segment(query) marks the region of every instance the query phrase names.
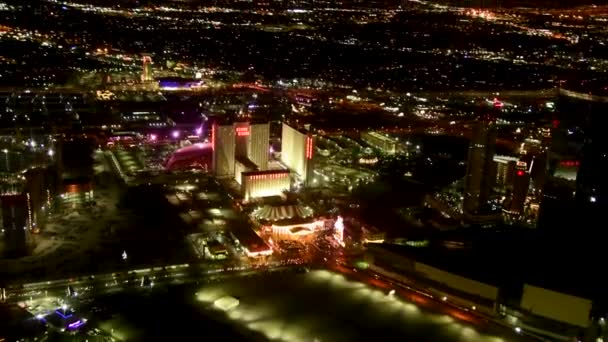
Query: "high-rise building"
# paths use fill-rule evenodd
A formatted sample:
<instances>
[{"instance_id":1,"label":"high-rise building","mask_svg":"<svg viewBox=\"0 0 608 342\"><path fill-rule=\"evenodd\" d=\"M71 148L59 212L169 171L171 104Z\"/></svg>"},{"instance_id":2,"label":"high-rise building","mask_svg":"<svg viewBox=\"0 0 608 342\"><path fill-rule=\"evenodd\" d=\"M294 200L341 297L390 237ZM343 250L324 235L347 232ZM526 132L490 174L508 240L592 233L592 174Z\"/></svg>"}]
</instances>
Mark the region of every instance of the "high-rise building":
<instances>
[{"instance_id":1,"label":"high-rise building","mask_svg":"<svg viewBox=\"0 0 608 342\"><path fill-rule=\"evenodd\" d=\"M304 184L307 184L308 180L313 178L312 177L314 146L314 140L312 134L307 130L300 130L283 123L282 128L282 146L281 159L285 165L295 172Z\"/></svg>"},{"instance_id":2,"label":"high-rise building","mask_svg":"<svg viewBox=\"0 0 608 342\"><path fill-rule=\"evenodd\" d=\"M212 142L214 171L217 176L232 176L235 172L235 166L234 162L237 158L242 160L247 159L256 165L256 169L262 170L266 170L268 166L269 147L270 131L268 123L253 123L245 122L235 122L227 125L213 124L211 138Z\"/></svg>"},{"instance_id":3,"label":"high-rise building","mask_svg":"<svg viewBox=\"0 0 608 342\"><path fill-rule=\"evenodd\" d=\"M466 171L464 192L463 213L467 216L474 216L487 212L490 196L495 179L494 171L495 171L493 159L495 148L496 134L493 122L479 122L474 126L472 138L469 146L467 172Z\"/></svg>"},{"instance_id":4,"label":"high-rise building","mask_svg":"<svg viewBox=\"0 0 608 342\"><path fill-rule=\"evenodd\" d=\"M290 187L289 170L279 168L268 170L269 144L270 134L269 123L253 123L240 121L225 125L213 124L212 129L213 168L216 175L220 177L231 177L239 184L245 201L258 197L272 196L279 195Z\"/></svg>"},{"instance_id":5,"label":"high-rise building","mask_svg":"<svg viewBox=\"0 0 608 342\"><path fill-rule=\"evenodd\" d=\"M259 169L264 170L268 169L269 150L270 132L270 128L268 123L258 124L253 124L253 122L250 126L250 136L249 140L248 153L249 159L257 165Z\"/></svg>"},{"instance_id":6,"label":"high-rise building","mask_svg":"<svg viewBox=\"0 0 608 342\"><path fill-rule=\"evenodd\" d=\"M503 156L497 155L493 157L493 159L495 164L496 174L495 186L500 189L505 190L510 189L513 185L516 165L519 158L508 156Z\"/></svg>"},{"instance_id":7,"label":"high-rise building","mask_svg":"<svg viewBox=\"0 0 608 342\"><path fill-rule=\"evenodd\" d=\"M211 136L213 153L212 161L214 173L219 177L233 176L235 167L235 129L233 125L219 125L215 122L212 126L212 132Z\"/></svg>"},{"instance_id":8,"label":"high-rise building","mask_svg":"<svg viewBox=\"0 0 608 342\"><path fill-rule=\"evenodd\" d=\"M28 233L28 199L26 194L8 194L0 196L0 205L2 217L2 228L4 232L6 251L5 255L9 257L16 257L24 255L26 251L26 237Z\"/></svg>"},{"instance_id":9,"label":"high-rise building","mask_svg":"<svg viewBox=\"0 0 608 342\"><path fill-rule=\"evenodd\" d=\"M234 122L233 125L235 133L235 157L240 158L248 158L249 154L251 131L250 122Z\"/></svg>"},{"instance_id":10,"label":"high-rise building","mask_svg":"<svg viewBox=\"0 0 608 342\"><path fill-rule=\"evenodd\" d=\"M605 83L598 86L591 81L569 83L561 88L556 112L552 121L551 144L548 160L547 178L544 191L538 228L555 231L561 227L569 227L568 223L586 228L588 232L598 231L604 220L604 214L608 209L608 135L604 132L608 119L608 94L605 90Z\"/></svg>"},{"instance_id":11,"label":"high-rise building","mask_svg":"<svg viewBox=\"0 0 608 342\"><path fill-rule=\"evenodd\" d=\"M152 60L151 56L145 54L142 58L142 73L141 80L144 82L151 81L153 80L152 71Z\"/></svg>"},{"instance_id":12,"label":"high-rise building","mask_svg":"<svg viewBox=\"0 0 608 342\"><path fill-rule=\"evenodd\" d=\"M523 214L525 202L527 197L530 184L530 174L525 161L518 161L514 171L513 184L509 207L508 208L508 212L515 215L519 215Z\"/></svg>"}]
</instances>

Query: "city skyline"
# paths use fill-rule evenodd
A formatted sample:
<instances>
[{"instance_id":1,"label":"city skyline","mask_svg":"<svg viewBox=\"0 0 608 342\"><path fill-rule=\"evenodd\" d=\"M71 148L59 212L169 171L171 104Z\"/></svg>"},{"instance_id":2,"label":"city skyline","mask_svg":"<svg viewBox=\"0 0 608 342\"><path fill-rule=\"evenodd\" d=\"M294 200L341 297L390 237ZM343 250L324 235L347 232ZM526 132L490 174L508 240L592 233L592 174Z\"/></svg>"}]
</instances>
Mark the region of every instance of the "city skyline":
<instances>
[{"instance_id":1,"label":"city skyline","mask_svg":"<svg viewBox=\"0 0 608 342\"><path fill-rule=\"evenodd\" d=\"M65 0L6 1L0 3L0 234L0 341L73 339L79 341L185 340L203 331L206 337L236 341L359 341L382 340L447 341L600 341L608 338L608 304L603 277L604 214L607 201L608 144L604 132L608 102L608 7L601 3L542 0L351 1L330 3L304 0L294 2ZM159 315L158 306L173 315Z\"/></svg>"}]
</instances>

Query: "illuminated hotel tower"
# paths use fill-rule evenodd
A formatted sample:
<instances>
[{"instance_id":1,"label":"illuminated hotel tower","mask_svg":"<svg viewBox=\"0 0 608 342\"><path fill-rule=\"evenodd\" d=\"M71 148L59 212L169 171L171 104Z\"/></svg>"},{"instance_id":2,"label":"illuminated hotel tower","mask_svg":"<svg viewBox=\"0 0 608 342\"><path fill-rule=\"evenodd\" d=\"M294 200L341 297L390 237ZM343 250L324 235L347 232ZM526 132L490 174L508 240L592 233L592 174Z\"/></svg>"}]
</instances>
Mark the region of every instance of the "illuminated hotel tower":
<instances>
[{"instance_id":1,"label":"illuminated hotel tower","mask_svg":"<svg viewBox=\"0 0 608 342\"><path fill-rule=\"evenodd\" d=\"M235 175L235 159L246 159L255 164L256 170L265 170L268 168L269 138L270 134L269 123L258 123L254 124L247 122L236 122L232 124L226 125L213 124L212 130L213 165L215 174L219 176L224 176Z\"/></svg>"},{"instance_id":2,"label":"illuminated hotel tower","mask_svg":"<svg viewBox=\"0 0 608 342\"><path fill-rule=\"evenodd\" d=\"M151 67L152 61L151 56L145 54L142 58L142 74L141 78L144 82L153 80Z\"/></svg>"},{"instance_id":3,"label":"illuminated hotel tower","mask_svg":"<svg viewBox=\"0 0 608 342\"><path fill-rule=\"evenodd\" d=\"M482 214L488 203L495 178L493 160L495 148L496 133L493 122L478 122L473 129L473 135L469 146L467 170L465 178L463 213L467 216Z\"/></svg>"},{"instance_id":4,"label":"illuminated hotel tower","mask_svg":"<svg viewBox=\"0 0 608 342\"><path fill-rule=\"evenodd\" d=\"M250 124L250 135L248 147L248 156L251 161L257 165L260 170L264 170L268 169L269 148L270 134L270 129L268 123L263 123L259 124Z\"/></svg>"},{"instance_id":5,"label":"illuminated hotel tower","mask_svg":"<svg viewBox=\"0 0 608 342\"><path fill-rule=\"evenodd\" d=\"M282 128L282 146L281 159L283 163L298 175L304 184L308 184L309 179L312 179L314 144L313 136L310 132L299 130L283 123Z\"/></svg>"},{"instance_id":6,"label":"illuminated hotel tower","mask_svg":"<svg viewBox=\"0 0 608 342\"><path fill-rule=\"evenodd\" d=\"M234 176L235 160L235 130L233 125L219 125L215 122L212 126L211 138L213 154L212 162L214 173L219 177Z\"/></svg>"}]
</instances>

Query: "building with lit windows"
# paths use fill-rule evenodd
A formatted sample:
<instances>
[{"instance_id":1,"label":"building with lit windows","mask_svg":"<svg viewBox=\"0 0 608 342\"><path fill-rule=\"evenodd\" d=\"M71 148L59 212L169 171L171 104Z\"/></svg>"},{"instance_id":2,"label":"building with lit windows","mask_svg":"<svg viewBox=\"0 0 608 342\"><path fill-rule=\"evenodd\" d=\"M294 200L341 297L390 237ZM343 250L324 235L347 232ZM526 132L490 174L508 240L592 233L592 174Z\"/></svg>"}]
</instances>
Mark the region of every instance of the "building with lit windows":
<instances>
[{"instance_id":1,"label":"building with lit windows","mask_svg":"<svg viewBox=\"0 0 608 342\"><path fill-rule=\"evenodd\" d=\"M152 60L151 56L147 55L143 55L145 56L142 56L142 73L141 80L144 82L148 82L153 80L152 69Z\"/></svg>"},{"instance_id":2,"label":"building with lit windows","mask_svg":"<svg viewBox=\"0 0 608 342\"><path fill-rule=\"evenodd\" d=\"M312 208L300 205L280 204L282 205L266 205L258 208L251 214L255 219L262 224L263 230L270 233L274 241L289 240L303 240L310 241L315 235L315 234L323 229L325 224L324 220L314 218Z\"/></svg>"},{"instance_id":3,"label":"building with lit windows","mask_svg":"<svg viewBox=\"0 0 608 342\"><path fill-rule=\"evenodd\" d=\"M259 167L259 169L264 170L268 169L269 152L270 130L269 123L264 123L260 124L253 123L249 126L251 132L248 143L248 153L249 159Z\"/></svg>"},{"instance_id":4,"label":"building with lit windows","mask_svg":"<svg viewBox=\"0 0 608 342\"><path fill-rule=\"evenodd\" d=\"M527 163L524 161L518 161L515 168L514 172L512 189L510 198L510 202L507 208L507 212L513 215L520 215L524 213L524 207L530 185L530 174Z\"/></svg>"},{"instance_id":5,"label":"building with lit windows","mask_svg":"<svg viewBox=\"0 0 608 342\"><path fill-rule=\"evenodd\" d=\"M60 195L61 200L62 204L65 208L77 209L90 204L94 201L94 197L93 184L91 180L85 179L71 179L69 180L64 180L64 186L63 191Z\"/></svg>"},{"instance_id":6,"label":"building with lit windows","mask_svg":"<svg viewBox=\"0 0 608 342\"><path fill-rule=\"evenodd\" d=\"M376 148L385 153L392 154L396 153L397 147L397 140L393 138L384 135L378 132L371 131L369 132L365 132L361 133L361 139L370 145Z\"/></svg>"},{"instance_id":7,"label":"building with lit windows","mask_svg":"<svg viewBox=\"0 0 608 342\"><path fill-rule=\"evenodd\" d=\"M5 256L10 257L17 257L25 255L27 251L26 238L29 233L28 212L28 195L21 193L15 193L13 194L7 194L0 196L0 205L2 217L2 227L5 243Z\"/></svg>"},{"instance_id":8,"label":"building with lit windows","mask_svg":"<svg viewBox=\"0 0 608 342\"><path fill-rule=\"evenodd\" d=\"M479 122L474 126L472 139L469 145L467 169L465 179L463 210L465 217L470 217L482 214L488 212L488 205L495 178L494 173L494 154L495 148L496 134L493 122Z\"/></svg>"},{"instance_id":9,"label":"building with lit windows","mask_svg":"<svg viewBox=\"0 0 608 342\"><path fill-rule=\"evenodd\" d=\"M501 189L507 189L511 187L513 183L515 171L515 168L519 158L508 156L501 156L497 155L493 157L493 159L495 164L496 176L495 186Z\"/></svg>"},{"instance_id":10,"label":"building with lit windows","mask_svg":"<svg viewBox=\"0 0 608 342\"><path fill-rule=\"evenodd\" d=\"M312 134L308 130L302 129L298 129L283 122L282 129L282 144L281 159L283 163L299 177L303 184L308 184L308 182L312 177L313 164L314 144L314 140Z\"/></svg>"},{"instance_id":11,"label":"building with lit windows","mask_svg":"<svg viewBox=\"0 0 608 342\"><path fill-rule=\"evenodd\" d=\"M289 170L267 170L265 171L246 171L241 173L241 186L245 201L255 198L263 197L267 197L279 195L283 192L290 189L290 183Z\"/></svg>"},{"instance_id":12,"label":"building with lit windows","mask_svg":"<svg viewBox=\"0 0 608 342\"><path fill-rule=\"evenodd\" d=\"M555 231L573 225L586 227L586 231L599 233L608 208L608 137L605 131L608 121L608 94L605 81L586 80L563 84L559 94L556 111L552 120L551 143L548 155L547 172L538 226L544 230Z\"/></svg>"},{"instance_id":13,"label":"building with lit windows","mask_svg":"<svg viewBox=\"0 0 608 342\"><path fill-rule=\"evenodd\" d=\"M31 233L38 233L43 226L48 213L53 207L58 188L59 178L55 169L50 166L54 153L48 153L47 149L40 149L38 144L29 142L27 149L19 148L15 150L6 148L2 150L3 161L0 165L0 225L2 229L0 236L4 241L3 253L8 257L19 257L25 255L28 249L28 238Z\"/></svg>"},{"instance_id":14,"label":"building with lit windows","mask_svg":"<svg viewBox=\"0 0 608 342\"><path fill-rule=\"evenodd\" d=\"M213 169L216 175L220 177L233 178L240 186L245 202L255 198L280 195L290 188L290 172L286 169L268 169L270 129L268 123L252 123L244 121L238 121L227 125L213 124L212 131Z\"/></svg>"},{"instance_id":15,"label":"building with lit windows","mask_svg":"<svg viewBox=\"0 0 608 342\"><path fill-rule=\"evenodd\" d=\"M211 136L213 153L212 162L215 175L219 177L234 177L235 159L235 127L232 125L219 125L214 123L212 126L212 132Z\"/></svg>"}]
</instances>

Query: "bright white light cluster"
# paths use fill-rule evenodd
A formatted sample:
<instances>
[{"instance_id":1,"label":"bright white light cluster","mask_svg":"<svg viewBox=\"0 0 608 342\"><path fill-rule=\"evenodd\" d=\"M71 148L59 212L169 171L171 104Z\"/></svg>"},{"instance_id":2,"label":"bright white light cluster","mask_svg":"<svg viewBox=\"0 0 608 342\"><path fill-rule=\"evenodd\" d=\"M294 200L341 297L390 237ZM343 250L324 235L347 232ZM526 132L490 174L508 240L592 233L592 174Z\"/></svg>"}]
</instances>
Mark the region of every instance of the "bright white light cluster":
<instances>
[{"instance_id":1,"label":"bright white light cluster","mask_svg":"<svg viewBox=\"0 0 608 342\"><path fill-rule=\"evenodd\" d=\"M318 313L299 312L296 320L284 311L286 306L292 308L298 303L285 303L290 297L277 299L272 293L251 293L240 286L229 290L230 286L219 285L202 288L196 295L197 300L208 305L208 308L224 310L227 319L245 328L262 334L271 341L295 341L336 340L342 341L344 331L340 326L340 318L334 320ZM472 327L448 315L431 313L422 310L415 304L401 300L396 291L381 290L363 283L349 280L341 274L325 271L310 271L300 279L303 286L329 290L327 294L348 306L369 308L369 315L382 319L387 318L403 321L402 326L418 326L436 330L438 334L451 340L478 342L503 342L502 338L480 334ZM239 301L230 295L240 295ZM321 313L325 308L319 308Z\"/></svg>"}]
</instances>

